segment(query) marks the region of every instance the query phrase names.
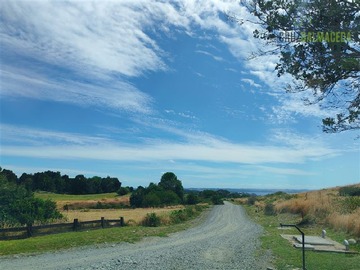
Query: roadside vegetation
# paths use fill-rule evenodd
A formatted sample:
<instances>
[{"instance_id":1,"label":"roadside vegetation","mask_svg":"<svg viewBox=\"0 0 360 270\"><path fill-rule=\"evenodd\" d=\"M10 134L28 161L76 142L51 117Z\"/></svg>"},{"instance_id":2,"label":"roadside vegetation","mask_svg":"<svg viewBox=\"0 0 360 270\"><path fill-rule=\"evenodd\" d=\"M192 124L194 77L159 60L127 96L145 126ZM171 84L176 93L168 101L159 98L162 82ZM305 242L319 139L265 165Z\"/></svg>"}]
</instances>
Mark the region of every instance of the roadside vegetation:
<instances>
[{"instance_id":1,"label":"roadside vegetation","mask_svg":"<svg viewBox=\"0 0 360 270\"><path fill-rule=\"evenodd\" d=\"M263 226L265 230L262 240L262 253L266 250L271 250L273 257L273 263L276 269L290 269L301 268L302 264L302 250L293 248L289 242L281 237L280 234L300 234L295 228L290 228L286 230L279 229L280 223L298 225L306 235L315 235L320 236L323 229L327 231L327 236L336 241L342 244L345 239L355 239L358 243L350 245L350 250L356 252L360 252L360 208L358 192L360 188L360 184L350 186L333 188L296 194L288 194L280 192L263 196L255 196L234 200L243 205L252 219ZM306 251L306 265L307 269L327 270L328 269L358 269L360 262L360 254L343 254Z\"/></svg>"}]
</instances>

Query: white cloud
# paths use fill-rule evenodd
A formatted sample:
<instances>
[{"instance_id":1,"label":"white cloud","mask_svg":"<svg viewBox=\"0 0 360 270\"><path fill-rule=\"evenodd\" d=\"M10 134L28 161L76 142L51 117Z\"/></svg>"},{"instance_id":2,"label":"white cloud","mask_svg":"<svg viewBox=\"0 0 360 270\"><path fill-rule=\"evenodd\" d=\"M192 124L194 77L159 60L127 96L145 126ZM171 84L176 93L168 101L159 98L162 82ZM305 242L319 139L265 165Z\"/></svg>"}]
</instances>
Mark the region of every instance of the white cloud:
<instances>
[{"instance_id":1,"label":"white cloud","mask_svg":"<svg viewBox=\"0 0 360 270\"><path fill-rule=\"evenodd\" d=\"M95 82L82 82L70 79L60 79L50 77L45 74L34 71L28 69L14 68L7 66L3 66L0 73L1 87L0 96L18 96L42 100L49 100L74 104L82 106L95 106L98 108L109 109L117 111L121 110L130 112L151 113L152 109L151 107L152 99L151 97L137 89L132 85L123 81L104 81L98 80Z\"/></svg>"},{"instance_id":2,"label":"white cloud","mask_svg":"<svg viewBox=\"0 0 360 270\"><path fill-rule=\"evenodd\" d=\"M165 65L161 59L161 50L153 39L145 33L144 28L153 27L159 17L166 18L169 14L177 15L169 9L170 4L164 4L161 9L156 9L155 4L145 12L139 12L131 1L122 2L80 1L65 2L61 1L2 1L1 7L1 13L3 24L1 31L2 45L14 51L20 52L24 55L30 55L35 59L39 59L48 63L63 66L80 71L93 74L99 72L116 72L128 76L136 76L146 71L164 69ZM144 1L136 3L144 5ZM160 11L169 13L158 13Z\"/></svg>"},{"instance_id":3,"label":"white cloud","mask_svg":"<svg viewBox=\"0 0 360 270\"><path fill-rule=\"evenodd\" d=\"M182 160L214 162L226 162L244 164L256 164L279 163L289 164L294 163L301 163L311 160L317 160L337 155L338 151L327 147L323 145L302 145L276 146L267 144L261 145L247 145L229 142L212 136L205 133L195 133L186 135L187 141L183 142L161 141L149 141L138 145L120 143L99 137L85 137L80 135L42 131L30 129L5 126L4 141L9 140L24 140L27 146L13 146L10 144L2 146L2 155L7 156L16 156L38 158L65 159L84 159L101 160L124 161L147 161ZM33 140L35 136L41 138L42 144L28 142L27 139Z\"/></svg>"},{"instance_id":4,"label":"white cloud","mask_svg":"<svg viewBox=\"0 0 360 270\"><path fill-rule=\"evenodd\" d=\"M213 0L205 1L183 0L168 2L140 0L110 1L9 1L1 1L0 15L3 21L0 28L1 46L5 52L15 52L24 58L30 57L43 64L70 70L81 75L81 79L97 78L107 83L107 88L94 85L90 86L80 80L66 80L59 86L60 81L49 78L47 70L13 72L8 69L2 75L6 89L1 92L11 96L18 95L72 103L102 106L114 109L147 113L151 110L151 98L127 82L125 78L141 76L145 74L167 70L168 66L166 59L168 55L153 37L164 35L168 38L172 38L171 31L179 29L193 36L195 29L209 30L214 38L227 45L231 53L247 66L250 74L255 75L270 87L269 94L284 93L283 87L291 81L289 75L278 79L273 69L279 56L265 56L248 60L250 54L266 47L260 41L253 38L254 25L248 21L255 20L238 1L224 0ZM326 114L319 106L304 106L299 95L277 95L280 105L275 108L273 119L280 121L292 121L295 114L320 117ZM244 24L240 25L226 20L224 13L231 13L244 20ZM198 52L211 56L218 61L222 61L221 57L203 50ZM22 84L28 83L35 87L24 89ZM258 84L246 81L253 86L258 88ZM19 69L13 66L14 70Z\"/></svg>"},{"instance_id":5,"label":"white cloud","mask_svg":"<svg viewBox=\"0 0 360 270\"><path fill-rule=\"evenodd\" d=\"M206 51L200 50L196 50L195 52L205 55L209 56L215 60L221 62L225 60L223 58L210 53Z\"/></svg>"},{"instance_id":6,"label":"white cloud","mask_svg":"<svg viewBox=\"0 0 360 270\"><path fill-rule=\"evenodd\" d=\"M242 81L250 85L251 86L255 86L253 87L260 88L261 86L261 85L254 82L254 80L250 79L241 79L241 81Z\"/></svg>"}]
</instances>

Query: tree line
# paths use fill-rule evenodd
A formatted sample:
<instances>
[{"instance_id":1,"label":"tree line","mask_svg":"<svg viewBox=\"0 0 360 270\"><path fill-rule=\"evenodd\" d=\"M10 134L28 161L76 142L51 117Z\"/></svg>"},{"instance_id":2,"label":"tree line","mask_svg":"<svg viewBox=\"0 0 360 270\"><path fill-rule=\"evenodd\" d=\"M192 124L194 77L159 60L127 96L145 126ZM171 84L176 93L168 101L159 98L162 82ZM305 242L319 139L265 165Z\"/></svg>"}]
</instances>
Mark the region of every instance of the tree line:
<instances>
[{"instance_id":1,"label":"tree line","mask_svg":"<svg viewBox=\"0 0 360 270\"><path fill-rule=\"evenodd\" d=\"M18 178L16 174L10 170L0 168L0 174L6 177L9 182L22 186L29 191L44 191L62 194L72 194L76 195L87 194L95 194L117 192L121 187L121 183L118 178L108 176L104 178L96 176L88 178L83 175L78 175L72 178L67 175L61 175L61 172L48 171L31 174L24 173Z\"/></svg>"},{"instance_id":2,"label":"tree line","mask_svg":"<svg viewBox=\"0 0 360 270\"><path fill-rule=\"evenodd\" d=\"M193 205L200 203L217 204L223 204L223 199L246 197L250 196L250 194L246 194L234 193L224 189L214 190L184 190L182 183L173 172L168 172L163 174L158 184L150 183L148 187L140 186L132 192L130 199L130 205L133 207L157 207L161 206L182 204Z\"/></svg>"}]
</instances>

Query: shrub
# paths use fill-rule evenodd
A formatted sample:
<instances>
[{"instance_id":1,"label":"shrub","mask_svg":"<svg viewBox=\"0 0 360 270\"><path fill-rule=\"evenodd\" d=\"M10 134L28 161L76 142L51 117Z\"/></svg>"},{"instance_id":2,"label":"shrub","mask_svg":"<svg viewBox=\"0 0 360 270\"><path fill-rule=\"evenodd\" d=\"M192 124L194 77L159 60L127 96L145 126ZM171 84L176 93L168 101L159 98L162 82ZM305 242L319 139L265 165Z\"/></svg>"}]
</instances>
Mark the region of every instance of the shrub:
<instances>
[{"instance_id":1,"label":"shrub","mask_svg":"<svg viewBox=\"0 0 360 270\"><path fill-rule=\"evenodd\" d=\"M276 213L274 204L271 203L267 203L265 206L264 210L264 214L267 215L272 216L270 215L275 215Z\"/></svg>"},{"instance_id":2,"label":"shrub","mask_svg":"<svg viewBox=\"0 0 360 270\"><path fill-rule=\"evenodd\" d=\"M315 217L314 217L311 215L305 215L302 219L298 224L298 225L303 226L308 225L312 225L316 223Z\"/></svg>"},{"instance_id":3,"label":"shrub","mask_svg":"<svg viewBox=\"0 0 360 270\"><path fill-rule=\"evenodd\" d=\"M360 186L345 186L347 187L343 187L339 189L339 195L344 196L360 196Z\"/></svg>"},{"instance_id":4,"label":"shrub","mask_svg":"<svg viewBox=\"0 0 360 270\"><path fill-rule=\"evenodd\" d=\"M186 220L187 220L187 216L185 210L175 210L177 211L172 211L170 215L171 224L172 223L174 224L182 222Z\"/></svg>"},{"instance_id":5,"label":"shrub","mask_svg":"<svg viewBox=\"0 0 360 270\"><path fill-rule=\"evenodd\" d=\"M256 196L253 195L251 196L247 199L247 204L250 205L254 205L256 201Z\"/></svg>"},{"instance_id":6,"label":"shrub","mask_svg":"<svg viewBox=\"0 0 360 270\"><path fill-rule=\"evenodd\" d=\"M342 206L343 213L350 213L356 210L356 209L360 207L360 197L347 197L342 203L343 208Z\"/></svg>"},{"instance_id":7,"label":"shrub","mask_svg":"<svg viewBox=\"0 0 360 270\"><path fill-rule=\"evenodd\" d=\"M142 224L143 226L150 227L155 227L160 226L160 217L157 216L156 213L148 213L144 219L143 218Z\"/></svg>"},{"instance_id":8,"label":"shrub","mask_svg":"<svg viewBox=\"0 0 360 270\"><path fill-rule=\"evenodd\" d=\"M129 188L125 187L120 187L117 192L118 195L121 196L128 194L130 192Z\"/></svg>"},{"instance_id":9,"label":"shrub","mask_svg":"<svg viewBox=\"0 0 360 270\"><path fill-rule=\"evenodd\" d=\"M215 195L211 197L211 200L214 205L223 205L224 203L222 199L219 195Z\"/></svg>"},{"instance_id":10,"label":"shrub","mask_svg":"<svg viewBox=\"0 0 360 270\"><path fill-rule=\"evenodd\" d=\"M186 203L190 205L194 205L198 203L199 202L199 198L196 194L192 193L191 193L189 194L188 194L186 199Z\"/></svg>"}]
</instances>

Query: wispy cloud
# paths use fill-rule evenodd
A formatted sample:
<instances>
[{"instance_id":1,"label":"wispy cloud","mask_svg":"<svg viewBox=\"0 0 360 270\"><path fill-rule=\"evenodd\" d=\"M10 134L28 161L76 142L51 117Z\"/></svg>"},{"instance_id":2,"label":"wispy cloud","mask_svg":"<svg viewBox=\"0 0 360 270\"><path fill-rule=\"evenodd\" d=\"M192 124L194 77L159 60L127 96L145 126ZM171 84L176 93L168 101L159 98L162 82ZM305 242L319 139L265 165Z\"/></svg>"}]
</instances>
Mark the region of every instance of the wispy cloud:
<instances>
[{"instance_id":1,"label":"wispy cloud","mask_svg":"<svg viewBox=\"0 0 360 270\"><path fill-rule=\"evenodd\" d=\"M194 52L208 56L212 58L217 61L221 62L225 60L222 57L218 56L215 55L209 52L202 50L197 50Z\"/></svg>"},{"instance_id":2,"label":"wispy cloud","mask_svg":"<svg viewBox=\"0 0 360 270\"><path fill-rule=\"evenodd\" d=\"M98 108L114 110L115 111L122 111L146 113L151 113L152 109L152 98L148 95L140 91L132 85L124 81L107 80L107 81L100 80L83 82L69 78L59 80L59 78L51 77L44 73L33 71L28 69L16 68L4 65L1 69L0 77L1 83L1 87L0 96L24 97L35 99L62 102L74 104L82 106L94 106Z\"/></svg>"},{"instance_id":3,"label":"wispy cloud","mask_svg":"<svg viewBox=\"0 0 360 270\"><path fill-rule=\"evenodd\" d=\"M72 134L48 132L22 128L18 130L14 127L5 126L6 131L4 140L7 140L9 136L16 137L16 131L21 131L23 135L17 136L20 141L28 138L32 139L36 136L42 137L44 142L43 145L34 144L27 142L26 146L12 146L11 144L2 146L2 154L8 156L13 156L60 159L83 159L125 161L178 160L182 160L214 162L227 162L243 164L257 164L280 163L288 164L295 163L301 163L311 160L317 160L330 157L339 153L337 151L322 145L313 145L307 146L303 144L299 145L279 146L275 146L270 144L258 145L247 145L229 142L204 133L195 133L187 136L187 142L157 141L152 141L146 142L140 145L135 145L112 141L101 138L89 138ZM59 140L65 142L59 144ZM47 144L46 140L52 143Z\"/></svg>"},{"instance_id":4,"label":"wispy cloud","mask_svg":"<svg viewBox=\"0 0 360 270\"><path fill-rule=\"evenodd\" d=\"M253 87L260 88L261 86L261 85L254 82L254 80L250 79L241 79L241 81L242 81L250 85L251 86L255 86Z\"/></svg>"}]
</instances>

